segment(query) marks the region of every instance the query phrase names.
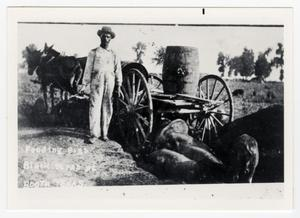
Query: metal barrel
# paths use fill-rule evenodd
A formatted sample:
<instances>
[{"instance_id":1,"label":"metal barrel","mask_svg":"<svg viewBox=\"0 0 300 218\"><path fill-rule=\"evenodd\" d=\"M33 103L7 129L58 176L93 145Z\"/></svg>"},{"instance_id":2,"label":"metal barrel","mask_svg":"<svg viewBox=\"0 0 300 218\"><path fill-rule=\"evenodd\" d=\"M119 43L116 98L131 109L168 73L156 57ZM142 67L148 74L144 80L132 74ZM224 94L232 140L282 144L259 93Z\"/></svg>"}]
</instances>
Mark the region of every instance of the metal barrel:
<instances>
[{"instance_id":1,"label":"metal barrel","mask_svg":"<svg viewBox=\"0 0 300 218\"><path fill-rule=\"evenodd\" d=\"M163 80L163 89L165 94L177 94L177 93L190 95L195 96L197 91L197 87L200 75L199 68L199 58L198 49L194 47L182 46L167 46L163 64L163 72L162 76Z\"/></svg>"}]
</instances>

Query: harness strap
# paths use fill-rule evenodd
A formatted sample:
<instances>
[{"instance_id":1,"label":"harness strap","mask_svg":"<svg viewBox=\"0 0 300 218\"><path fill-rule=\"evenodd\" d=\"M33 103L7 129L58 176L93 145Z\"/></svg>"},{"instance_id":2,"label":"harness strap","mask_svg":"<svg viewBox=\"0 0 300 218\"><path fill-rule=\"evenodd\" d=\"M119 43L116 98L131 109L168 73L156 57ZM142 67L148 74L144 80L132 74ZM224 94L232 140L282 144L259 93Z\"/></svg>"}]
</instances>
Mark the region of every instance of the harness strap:
<instances>
[{"instance_id":1,"label":"harness strap","mask_svg":"<svg viewBox=\"0 0 300 218\"><path fill-rule=\"evenodd\" d=\"M56 57L52 56L46 63L47 64L54 60Z\"/></svg>"}]
</instances>

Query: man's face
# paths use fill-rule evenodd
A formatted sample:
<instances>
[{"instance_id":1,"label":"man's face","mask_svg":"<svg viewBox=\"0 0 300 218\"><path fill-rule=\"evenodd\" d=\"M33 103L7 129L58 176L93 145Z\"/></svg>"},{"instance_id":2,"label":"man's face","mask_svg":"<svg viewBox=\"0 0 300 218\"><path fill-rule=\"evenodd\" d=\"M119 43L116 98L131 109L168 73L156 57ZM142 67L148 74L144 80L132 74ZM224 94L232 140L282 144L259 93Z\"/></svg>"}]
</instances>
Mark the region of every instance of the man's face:
<instances>
[{"instance_id":1,"label":"man's face","mask_svg":"<svg viewBox=\"0 0 300 218\"><path fill-rule=\"evenodd\" d=\"M110 44L111 38L112 40L111 34L107 33L105 33L101 35L101 44L108 46L109 42Z\"/></svg>"}]
</instances>

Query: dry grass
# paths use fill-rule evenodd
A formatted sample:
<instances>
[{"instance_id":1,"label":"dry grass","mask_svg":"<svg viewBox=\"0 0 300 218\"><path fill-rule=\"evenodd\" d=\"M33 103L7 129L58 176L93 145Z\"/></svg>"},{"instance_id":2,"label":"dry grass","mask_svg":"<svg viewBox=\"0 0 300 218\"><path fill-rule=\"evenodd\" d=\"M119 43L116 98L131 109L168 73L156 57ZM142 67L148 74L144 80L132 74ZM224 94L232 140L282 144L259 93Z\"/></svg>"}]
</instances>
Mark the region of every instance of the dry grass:
<instances>
[{"instance_id":1,"label":"dry grass","mask_svg":"<svg viewBox=\"0 0 300 218\"><path fill-rule=\"evenodd\" d=\"M244 91L243 96L233 96L234 106L235 119L240 118L258 111L259 110L263 109L275 104L283 104L283 83L279 82L258 83L256 82L246 82L239 80L234 81L228 80L226 81L231 91L238 89L243 89Z\"/></svg>"}]
</instances>

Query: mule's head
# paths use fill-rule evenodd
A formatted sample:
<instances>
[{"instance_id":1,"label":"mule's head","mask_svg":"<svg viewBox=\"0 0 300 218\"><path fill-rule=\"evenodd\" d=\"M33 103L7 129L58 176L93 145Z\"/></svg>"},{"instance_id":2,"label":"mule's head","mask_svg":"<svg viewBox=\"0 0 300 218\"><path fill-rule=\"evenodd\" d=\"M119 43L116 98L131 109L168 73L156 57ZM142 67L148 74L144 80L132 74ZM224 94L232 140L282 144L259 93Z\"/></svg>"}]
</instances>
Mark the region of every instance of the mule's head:
<instances>
[{"instance_id":1,"label":"mule's head","mask_svg":"<svg viewBox=\"0 0 300 218\"><path fill-rule=\"evenodd\" d=\"M45 43L43 51L42 50L41 60L40 62L44 64L49 62L54 58L55 58L60 55L60 53L53 49L53 46L55 45L48 46L47 43Z\"/></svg>"},{"instance_id":2,"label":"mule's head","mask_svg":"<svg viewBox=\"0 0 300 218\"><path fill-rule=\"evenodd\" d=\"M38 67L41 60L41 58L42 52L39 50L31 49L28 47L26 47L26 55L25 53L24 57L26 60L28 69L28 73L29 75L33 75L34 72L37 67Z\"/></svg>"}]
</instances>

